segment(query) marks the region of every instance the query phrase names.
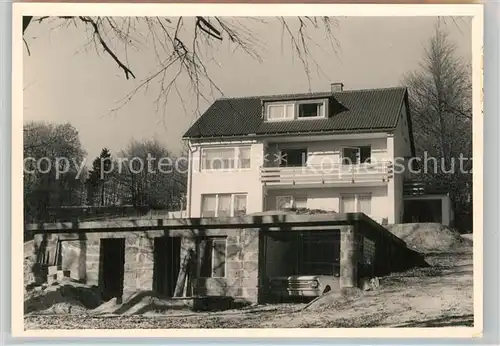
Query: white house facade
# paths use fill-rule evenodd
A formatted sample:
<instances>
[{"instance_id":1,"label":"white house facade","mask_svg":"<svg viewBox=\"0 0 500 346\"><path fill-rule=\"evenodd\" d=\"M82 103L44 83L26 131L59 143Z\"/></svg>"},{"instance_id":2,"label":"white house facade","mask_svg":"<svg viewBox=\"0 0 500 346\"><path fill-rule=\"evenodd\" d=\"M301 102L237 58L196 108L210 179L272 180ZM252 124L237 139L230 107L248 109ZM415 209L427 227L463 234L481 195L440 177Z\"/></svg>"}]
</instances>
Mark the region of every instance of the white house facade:
<instances>
[{"instance_id":1,"label":"white house facade","mask_svg":"<svg viewBox=\"0 0 500 346\"><path fill-rule=\"evenodd\" d=\"M320 93L224 99L217 100L183 136L189 143L188 217L223 217L290 208L318 209L340 213L363 212L379 223L400 223L403 219L403 181L407 171L408 159L414 156L414 150L406 87L345 91L332 84L332 92Z\"/></svg>"}]
</instances>

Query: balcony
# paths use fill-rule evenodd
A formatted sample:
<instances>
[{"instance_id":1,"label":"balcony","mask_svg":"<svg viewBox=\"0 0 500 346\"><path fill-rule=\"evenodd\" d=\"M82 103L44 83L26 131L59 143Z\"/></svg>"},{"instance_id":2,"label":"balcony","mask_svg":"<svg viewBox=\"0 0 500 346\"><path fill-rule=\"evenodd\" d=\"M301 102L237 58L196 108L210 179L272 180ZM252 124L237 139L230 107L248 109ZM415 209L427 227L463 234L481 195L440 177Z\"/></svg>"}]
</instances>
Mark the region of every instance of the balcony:
<instances>
[{"instance_id":1,"label":"balcony","mask_svg":"<svg viewBox=\"0 0 500 346\"><path fill-rule=\"evenodd\" d=\"M392 162L378 162L371 164L347 165L338 164L334 165L311 165L296 167L261 167L260 172L261 182L266 186L286 187L295 185L306 186L350 186L354 185L363 186L379 186L386 185L392 177Z\"/></svg>"}]
</instances>

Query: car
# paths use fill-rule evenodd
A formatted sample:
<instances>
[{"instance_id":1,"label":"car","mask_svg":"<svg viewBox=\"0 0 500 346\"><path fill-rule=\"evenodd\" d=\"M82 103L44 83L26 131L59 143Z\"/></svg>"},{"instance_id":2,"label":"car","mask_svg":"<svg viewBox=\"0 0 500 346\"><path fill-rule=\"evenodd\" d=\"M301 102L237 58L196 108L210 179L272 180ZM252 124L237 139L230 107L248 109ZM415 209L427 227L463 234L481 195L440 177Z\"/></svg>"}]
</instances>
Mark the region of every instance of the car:
<instances>
[{"instance_id":1,"label":"car","mask_svg":"<svg viewBox=\"0 0 500 346\"><path fill-rule=\"evenodd\" d=\"M331 290L338 290L340 286L340 279L339 275L294 275L288 276L273 277L269 278L269 290L271 295L278 298L297 297L310 297L312 298L317 297Z\"/></svg>"}]
</instances>

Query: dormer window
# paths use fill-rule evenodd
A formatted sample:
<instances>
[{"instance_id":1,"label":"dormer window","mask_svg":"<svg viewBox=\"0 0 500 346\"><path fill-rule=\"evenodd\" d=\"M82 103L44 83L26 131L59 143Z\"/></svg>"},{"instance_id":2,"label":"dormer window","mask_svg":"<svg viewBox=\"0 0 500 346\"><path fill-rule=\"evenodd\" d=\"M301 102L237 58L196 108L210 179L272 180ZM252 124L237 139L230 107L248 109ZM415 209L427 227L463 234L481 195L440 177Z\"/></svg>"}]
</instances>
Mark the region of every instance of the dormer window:
<instances>
[{"instance_id":1,"label":"dormer window","mask_svg":"<svg viewBox=\"0 0 500 346\"><path fill-rule=\"evenodd\" d=\"M323 117L322 110L323 102L319 102L321 103L303 103L299 104L298 114L298 118L314 118Z\"/></svg>"},{"instance_id":2,"label":"dormer window","mask_svg":"<svg viewBox=\"0 0 500 346\"><path fill-rule=\"evenodd\" d=\"M267 120L272 121L274 121L293 120L295 111L294 106L296 106L292 103L288 104L272 104L268 105L267 112Z\"/></svg>"},{"instance_id":3,"label":"dormer window","mask_svg":"<svg viewBox=\"0 0 500 346\"><path fill-rule=\"evenodd\" d=\"M327 106L327 99L322 99L320 100L311 100L291 101L286 103L282 102L271 102L267 104L265 121L285 121L309 119L325 118L327 114L326 108Z\"/></svg>"}]
</instances>

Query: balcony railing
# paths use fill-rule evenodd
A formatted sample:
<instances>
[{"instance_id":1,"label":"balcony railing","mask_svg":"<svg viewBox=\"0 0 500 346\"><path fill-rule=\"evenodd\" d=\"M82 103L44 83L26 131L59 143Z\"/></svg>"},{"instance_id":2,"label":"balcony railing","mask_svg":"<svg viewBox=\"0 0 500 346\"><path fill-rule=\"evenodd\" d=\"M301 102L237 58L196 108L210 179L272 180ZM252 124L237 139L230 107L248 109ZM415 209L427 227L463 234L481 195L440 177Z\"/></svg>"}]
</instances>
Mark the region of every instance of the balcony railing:
<instances>
[{"instance_id":1,"label":"balcony railing","mask_svg":"<svg viewBox=\"0 0 500 346\"><path fill-rule=\"evenodd\" d=\"M371 164L349 165L338 164L330 165L311 165L296 167L261 167L261 182L265 185L297 185L322 184L337 185L360 184L386 184L392 176L392 162L378 162Z\"/></svg>"},{"instance_id":2,"label":"balcony railing","mask_svg":"<svg viewBox=\"0 0 500 346\"><path fill-rule=\"evenodd\" d=\"M448 194L450 191L450 185L443 182L437 180L431 181L426 181L408 180L404 181L403 190L404 195L409 196L429 195L436 194ZM463 182L463 184L467 184L467 182Z\"/></svg>"}]
</instances>

